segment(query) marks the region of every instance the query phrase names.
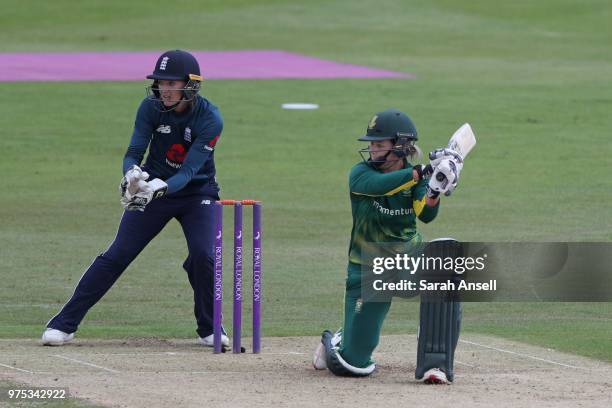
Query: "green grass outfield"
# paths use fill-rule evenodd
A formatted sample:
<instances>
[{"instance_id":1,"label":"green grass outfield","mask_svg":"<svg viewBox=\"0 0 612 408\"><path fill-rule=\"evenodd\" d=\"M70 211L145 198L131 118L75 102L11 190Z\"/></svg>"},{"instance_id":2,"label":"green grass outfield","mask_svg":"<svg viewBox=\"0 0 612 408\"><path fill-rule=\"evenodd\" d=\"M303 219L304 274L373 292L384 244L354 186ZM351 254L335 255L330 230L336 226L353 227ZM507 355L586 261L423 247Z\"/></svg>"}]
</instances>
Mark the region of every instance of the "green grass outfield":
<instances>
[{"instance_id":1,"label":"green grass outfield","mask_svg":"<svg viewBox=\"0 0 612 408\"><path fill-rule=\"evenodd\" d=\"M39 2L36 14L31 12L32 2L2 2L0 51L161 50L178 47L195 50L282 49L340 61L415 73L418 79L209 81L202 92L222 108L226 126L215 156L224 197L252 197L264 200L264 335L312 335L340 325L347 246L351 226L346 177L351 166L359 160L357 141L373 113L388 107L400 107L415 119L425 152L443 145L458 126L469 120L480 142L466 164L457 193L444 201L437 221L421 228L427 238L450 235L462 240L521 241L612 241L612 142L612 35L609 23L612 7L607 1L525 1L494 5L486 1L445 2L376 1L252 1L178 2L180 10L168 11L168 2L90 2L78 7L69 2ZM121 212L117 193L122 157L128 143L136 109L145 91L142 82L0 83L0 130L2 190L0 201L0 337L39 337L45 322L63 305L86 266L112 241ZM80 338L138 336L193 337L192 293L181 265L187 251L179 226L173 222L136 260L101 303L90 312L78 334ZM560 303L466 304L464 326L466 332L487 333L612 361L612 304ZM417 304L399 301L385 322L385 334L416 331ZM320 103L318 111L282 111L279 104L292 101Z\"/></svg>"}]
</instances>

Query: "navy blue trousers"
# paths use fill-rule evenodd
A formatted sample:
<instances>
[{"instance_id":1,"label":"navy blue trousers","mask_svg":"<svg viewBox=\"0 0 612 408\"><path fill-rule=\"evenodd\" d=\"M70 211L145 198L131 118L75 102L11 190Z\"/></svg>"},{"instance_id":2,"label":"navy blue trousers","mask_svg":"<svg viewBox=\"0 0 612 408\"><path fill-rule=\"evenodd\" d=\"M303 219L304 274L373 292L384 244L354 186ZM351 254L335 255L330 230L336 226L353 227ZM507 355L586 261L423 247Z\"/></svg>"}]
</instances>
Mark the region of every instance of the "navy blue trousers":
<instances>
[{"instance_id":1,"label":"navy blue trousers","mask_svg":"<svg viewBox=\"0 0 612 408\"><path fill-rule=\"evenodd\" d=\"M47 327L57 329L67 333L75 332L89 309L97 303L112 286L128 266L154 237L158 234L171 219L176 218L182 227L188 246L188 256L183 265L194 293L194 311L197 323L197 332L200 337L205 337L213 333L213 249L214 227L214 203L217 198L199 194L180 197L163 197L153 201L146 207L144 212L134 211L125 211L121 219L116 237L107 250L94 259L79 281L73 294L58 314L48 322Z\"/></svg>"}]
</instances>

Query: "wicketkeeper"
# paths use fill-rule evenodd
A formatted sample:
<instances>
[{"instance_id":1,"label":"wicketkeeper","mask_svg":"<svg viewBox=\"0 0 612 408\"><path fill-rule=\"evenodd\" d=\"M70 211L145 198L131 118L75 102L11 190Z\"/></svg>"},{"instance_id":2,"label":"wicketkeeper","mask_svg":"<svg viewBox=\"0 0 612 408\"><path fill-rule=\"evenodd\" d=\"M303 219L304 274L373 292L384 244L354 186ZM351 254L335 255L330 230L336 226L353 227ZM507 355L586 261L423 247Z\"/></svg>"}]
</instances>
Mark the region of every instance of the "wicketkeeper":
<instances>
[{"instance_id":1,"label":"wicketkeeper","mask_svg":"<svg viewBox=\"0 0 612 408\"><path fill-rule=\"evenodd\" d=\"M427 165L413 164L421 155L416 143L418 139L416 127L407 115L396 109L388 109L375 115L369 123L366 134L358 140L369 142L368 148L360 150L363 160L351 169L349 183L353 222L349 251L348 274L346 281L343 328L334 334L327 330L323 332L322 340L315 353L313 364L318 369L329 369L333 374L343 376L368 376L376 369L371 355L378 344L383 323L392 301L370 301L362 298L362 268L367 265L364 255L364 247L370 243L385 243L418 244L423 240L417 229L417 219L427 224L435 219L439 210L441 194L448 193L457 185L462 164L450 151L432 155L432 164ZM416 377L428 383L450 383L453 378L453 357L459 334L461 311L459 302L441 300L432 302L430 297L426 303L422 297L421 302Z\"/></svg>"},{"instance_id":2,"label":"wicketkeeper","mask_svg":"<svg viewBox=\"0 0 612 408\"><path fill-rule=\"evenodd\" d=\"M203 80L197 60L190 53L180 50L164 52L158 59L153 74L146 76L153 81L147 90L148 95L141 103L137 113L132 137L123 161L123 178L120 185L121 203L125 209L115 239L106 250L96 257L80 279L72 295L57 315L48 322L42 337L44 345L62 345L72 340L79 325L90 308L100 300L128 266L153 238L174 218L180 223L187 241L188 256L183 265L194 293L194 311L197 322L197 331L201 344L213 347L213 276L214 202L219 199L219 187L215 178L214 149L223 129L223 121L217 106L198 94ZM229 346L229 339L224 335L221 340L225 346ZM141 165L146 150L150 150L145 162Z\"/></svg>"}]
</instances>

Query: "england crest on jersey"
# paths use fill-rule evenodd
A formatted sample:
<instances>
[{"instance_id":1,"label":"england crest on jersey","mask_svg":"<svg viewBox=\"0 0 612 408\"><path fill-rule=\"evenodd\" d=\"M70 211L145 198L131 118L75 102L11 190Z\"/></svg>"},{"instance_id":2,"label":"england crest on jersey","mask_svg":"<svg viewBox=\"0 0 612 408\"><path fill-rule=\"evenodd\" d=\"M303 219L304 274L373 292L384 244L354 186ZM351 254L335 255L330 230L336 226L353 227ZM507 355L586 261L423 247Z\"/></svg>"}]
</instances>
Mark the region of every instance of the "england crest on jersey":
<instances>
[{"instance_id":1,"label":"england crest on jersey","mask_svg":"<svg viewBox=\"0 0 612 408\"><path fill-rule=\"evenodd\" d=\"M192 140L191 135L191 131L190 127L186 127L184 135L184 140L188 142L191 142Z\"/></svg>"}]
</instances>

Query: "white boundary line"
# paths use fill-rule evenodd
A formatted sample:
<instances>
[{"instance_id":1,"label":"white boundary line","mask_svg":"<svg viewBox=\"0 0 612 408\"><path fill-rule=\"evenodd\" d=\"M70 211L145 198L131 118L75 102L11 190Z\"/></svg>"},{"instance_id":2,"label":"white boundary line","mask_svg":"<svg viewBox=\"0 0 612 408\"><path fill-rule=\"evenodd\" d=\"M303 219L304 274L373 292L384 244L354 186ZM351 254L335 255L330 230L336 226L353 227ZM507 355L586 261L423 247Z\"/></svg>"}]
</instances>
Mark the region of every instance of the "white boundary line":
<instances>
[{"instance_id":1,"label":"white boundary line","mask_svg":"<svg viewBox=\"0 0 612 408\"><path fill-rule=\"evenodd\" d=\"M120 373L120 371L108 368L90 363L76 359L60 355L50 355L53 357L64 359L69 361L88 366L114 373Z\"/></svg>"},{"instance_id":2,"label":"white boundary line","mask_svg":"<svg viewBox=\"0 0 612 408\"><path fill-rule=\"evenodd\" d=\"M33 372L28 370L22 369L8 365L7 365L0 363L0 366L8 368L22 372L28 373L31 374L36 374Z\"/></svg>"},{"instance_id":3,"label":"white boundary line","mask_svg":"<svg viewBox=\"0 0 612 408\"><path fill-rule=\"evenodd\" d=\"M551 364L557 365L568 368L579 369L584 370L588 370L587 368L575 366L558 362L526 354L512 351L498 348L481 344L474 342L466 340L458 340L463 343L477 346L497 351L531 359L544 362Z\"/></svg>"}]
</instances>

